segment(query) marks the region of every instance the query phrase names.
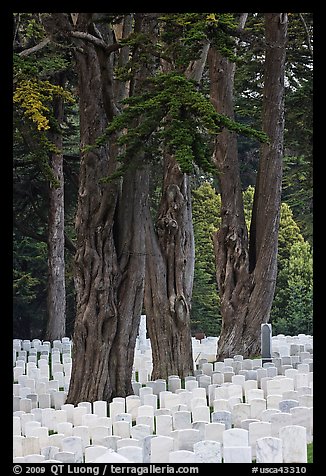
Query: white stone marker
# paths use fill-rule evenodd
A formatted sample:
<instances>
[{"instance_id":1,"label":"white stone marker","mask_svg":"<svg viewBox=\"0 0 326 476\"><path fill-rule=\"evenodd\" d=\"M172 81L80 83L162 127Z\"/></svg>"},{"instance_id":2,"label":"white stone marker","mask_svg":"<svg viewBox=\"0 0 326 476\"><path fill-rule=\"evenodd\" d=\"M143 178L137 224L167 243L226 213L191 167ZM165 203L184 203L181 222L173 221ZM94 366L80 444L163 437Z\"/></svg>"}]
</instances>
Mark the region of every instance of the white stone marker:
<instances>
[{"instance_id":1,"label":"white stone marker","mask_svg":"<svg viewBox=\"0 0 326 476\"><path fill-rule=\"evenodd\" d=\"M251 463L252 461L252 454L251 447L247 446L238 446L234 447L224 447L223 450L223 457L224 463Z\"/></svg>"},{"instance_id":2,"label":"white stone marker","mask_svg":"<svg viewBox=\"0 0 326 476\"><path fill-rule=\"evenodd\" d=\"M307 449L306 428L302 426L296 425L284 426L286 427L281 428L279 433L282 441L283 455L283 463L307 463Z\"/></svg>"},{"instance_id":3,"label":"white stone marker","mask_svg":"<svg viewBox=\"0 0 326 476\"><path fill-rule=\"evenodd\" d=\"M247 447L249 444L249 432L246 430L239 428L230 428L232 429L225 430L223 434L223 447L233 447L237 446L242 447Z\"/></svg>"},{"instance_id":4,"label":"white stone marker","mask_svg":"<svg viewBox=\"0 0 326 476\"><path fill-rule=\"evenodd\" d=\"M136 418L136 425L145 425L150 427L150 430L151 434L154 433L154 416L146 415L138 415ZM149 436L148 434L147 436Z\"/></svg>"},{"instance_id":5,"label":"white stone marker","mask_svg":"<svg viewBox=\"0 0 326 476\"><path fill-rule=\"evenodd\" d=\"M169 454L174 451L175 447L175 442L174 438L166 436L156 436L151 439L151 463L167 463L169 460Z\"/></svg>"},{"instance_id":6,"label":"white stone marker","mask_svg":"<svg viewBox=\"0 0 326 476\"><path fill-rule=\"evenodd\" d=\"M81 438L83 443L83 447L85 448L86 446L90 445L90 432L88 427L84 426L76 426L74 427L73 428L73 436L77 436Z\"/></svg>"},{"instance_id":7,"label":"white stone marker","mask_svg":"<svg viewBox=\"0 0 326 476\"><path fill-rule=\"evenodd\" d=\"M265 422L253 422L249 424L249 444L252 448L252 456L255 457L256 455L256 443L257 439L272 436L271 429L271 423Z\"/></svg>"},{"instance_id":8,"label":"white stone marker","mask_svg":"<svg viewBox=\"0 0 326 476\"><path fill-rule=\"evenodd\" d=\"M145 395L153 395L153 389L154 388L145 386L146 387L141 387L139 390L139 396L141 403L141 405L144 405L144 399Z\"/></svg>"},{"instance_id":9,"label":"white stone marker","mask_svg":"<svg viewBox=\"0 0 326 476\"><path fill-rule=\"evenodd\" d=\"M191 412L187 411L178 411L173 414L172 419L173 417L173 428L174 430L185 429L190 429L192 428L191 419Z\"/></svg>"},{"instance_id":10,"label":"white stone marker","mask_svg":"<svg viewBox=\"0 0 326 476\"><path fill-rule=\"evenodd\" d=\"M134 421L135 421L138 414L138 409L141 404L141 400L140 399L137 395L130 395L126 397L126 412L131 414L133 422Z\"/></svg>"},{"instance_id":11,"label":"white stone marker","mask_svg":"<svg viewBox=\"0 0 326 476\"><path fill-rule=\"evenodd\" d=\"M279 432L282 427L292 425L292 416L290 413L286 413L280 412L281 413L273 414L271 415L271 419L270 419L272 431L272 436L277 437L279 437Z\"/></svg>"},{"instance_id":12,"label":"white stone marker","mask_svg":"<svg viewBox=\"0 0 326 476\"><path fill-rule=\"evenodd\" d=\"M248 389L246 393L246 403L250 403L252 399L260 398L264 398L264 392L262 389L254 388L252 389Z\"/></svg>"},{"instance_id":13,"label":"white stone marker","mask_svg":"<svg viewBox=\"0 0 326 476\"><path fill-rule=\"evenodd\" d=\"M24 462L27 463L41 463L45 461L45 457L41 455L37 454L33 454L24 457Z\"/></svg>"},{"instance_id":14,"label":"white stone marker","mask_svg":"<svg viewBox=\"0 0 326 476\"><path fill-rule=\"evenodd\" d=\"M85 463L90 463L94 462L97 458L103 455L107 452L107 448L103 446L96 445L92 445L85 448Z\"/></svg>"},{"instance_id":15,"label":"white stone marker","mask_svg":"<svg viewBox=\"0 0 326 476\"><path fill-rule=\"evenodd\" d=\"M192 421L195 422L199 421L209 423L210 421L210 410L208 406L197 406L199 407L195 407L192 411Z\"/></svg>"},{"instance_id":16,"label":"white stone marker","mask_svg":"<svg viewBox=\"0 0 326 476\"><path fill-rule=\"evenodd\" d=\"M282 376L278 376L277 378L270 379L267 383L267 395L275 394L280 395L282 395L284 391L294 390L294 380L291 378L287 378Z\"/></svg>"},{"instance_id":17,"label":"white stone marker","mask_svg":"<svg viewBox=\"0 0 326 476\"><path fill-rule=\"evenodd\" d=\"M43 427L47 427L49 430L50 431L57 431L56 424L57 424L55 416L55 410L51 408L45 408L43 409L42 410L42 425Z\"/></svg>"},{"instance_id":18,"label":"white stone marker","mask_svg":"<svg viewBox=\"0 0 326 476\"><path fill-rule=\"evenodd\" d=\"M23 456L26 456L32 454L40 454L40 442L38 437L31 436L27 436L23 438L22 443Z\"/></svg>"},{"instance_id":19,"label":"white stone marker","mask_svg":"<svg viewBox=\"0 0 326 476\"><path fill-rule=\"evenodd\" d=\"M169 463L196 463L196 457L194 452L185 450L176 450L178 451L174 451L169 454Z\"/></svg>"},{"instance_id":20,"label":"white stone marker","mask_svg":"<svg viewBox=\"0 0 326 476\"><path fill-rule=\"evenodd\" d=\"M256 463L282 463L283 461L282 444L282 440L279 438L268 436L270 437L266 437L260 438L256 440Z\"/></svg>"},{"instance_id":21,"label":"white stone marker","mask_svg":"<svg viewBox=\"0 0 326 476\"><path fill-rule=\"evenodd\" d=\"M299 405L298 406L313 407L313 395L300 395L298 399L299 403Z\"/></svg>"},{"instance_id":22,"label":"white stone marker","mask_svg":"<svg viewBox=\"0 0 326 476\"><path fill-rule=\"evenodd\" d=\"M255 398L251 400L250 405L250 418L259 419L261 419L261 415L264 410L266 410L266 400L262 398Z\"/></svg>"},{"instance_id":23,"label":"white stone marker","mask_svg":"<svg viewBox=\"0 0 326 476\"><path fill-rule=\"evenodd\" d=\"M89 413L91 414L85 413L87 414L82 415L82 426L87 426L90 428L96 426L97 426L98 416L95 414Z\"/></svg>"},{"instance_id":24,"label":"white stone marker","mask_svg":"<svg viewBox=\"0 0 326 476\"><path fill-rule=\"evenodd\" d=\"M230 408L229 403L227 399L218 398L213 401L213 410L214 412L225 411L230 411Z\"/></svg>"},{"instance_id":25,"label":"white stone marker","mask_svg":"<svg viewBox=\"0 0 326 476\"><path fill-rule=\"evenodd\" d=\"M21 422L20 417L16 416L14 416L13 419L13 435L21 435Z\"/></svg>"},{"instance_id":26,"label":"white stone marker","mask_svg":"<svg viewBox=\"0 0 326 476\"><path fill-rule=\"evenodd\" d=\"M62 441L65 437L65 435L60 433L55 434L49 435L48 440L48 445L51 446L58 446L60 451L62 451L63 450L62 445Z\"/></svg>"},{"instance_id":27,"label":"white stone marker","mask_svg":"<svg viewBox=\"0 0 326 476\"><path fill-rule=\"evenodd\" d=\"M132 438L119 438L121 439L117 440L117 450L120 448L128 446L133 446L142 447L142 442L139 440Z\"/></svg>"},{"instance_id":28,"label":"white stone marker","mask_svg":"<svg viewBox=\"0 0 326 476\"><path fill-rule=\"evenodd\" d=\"M13 438L13 457L22 457L24 456L23 449L23 444L24 436L14 435Z\"/></svg>"},{"instance_id":29,"label":"white stone marker","mask_svg":"<svg viewBox=\"0 0 326 476\"><path fill-rule=\"evenodd\" d=\"M45 460L50 460L54 459L54 455L58 453L59 451L59 447L53 446L47 446L41 448L41 456L42 454L45 458Z\"/></svg>"},{"instance_id":30,"label":"white stone marker","mask_svg":"<svg viewBox=\"0 0 326 476\"><path fill-rule=\"evenodd\" d=\"M135 446L128 446L120 448L117 451L118 455L120 455L126 458L128 458L129 461L133 463L142 463L143 461L143 450L141 447Z\"/></svg>"},{"instance_id":31,"label":"white stone marker","mask_svg":"<svg viewBox=\"0 0 326 476\"><path fill-rule=\"evenodd\" d=\"M221 452L221 443L217 441L209 440L204 440L196 443L193 446L197 464L198 463L221 463L222 459Z\"/></svg>"},{"instance_id":32,"label":"white stone marker","mask_svg":"<svg viewBox=\"0 0 326 476\"><path fill-rule=\"evenodd\" d=\"M111 428L106 426L98 426L94 427L90 427L90 434L93 446L94 445L100 445L99 441L108 436L111 436Z\"/></svg>"},{"instance_id":33,"label":"white stone marker","mask_svg":"<svg viewBox=\"0 0 326 476\"><path fill-rule=\"evenodd\" d=\"M182 450L193 451L193 447L196 442L200 441L200 432L199 430L191 429L181 429L183 430L178 430L178 434L177 438L178 444L178 450Z\"/></svg>"},{"instance_id":34,"label":"white stone marker","mask_svg":"<svg viewBox=\"0 0 326 476\"><path fill-rule=\"evenodd\" d=\"M151 429L149 425L141 424L137 424L133 426L132 426L130 430L131 437L138 440L142 441L145 437L151 435Z\"/></svg>"},{"instance_id":35,"label":"white stone marker","mask_svg":"<svg viewBox=\"0 0 326 476\"><path fill-rule=\"evenodd\" d=\"M57 429L58 433L62 433L66 436L64 437L73 436L73 427L72 423L68 422L61 422L57 423Z\"/></svg>"},{"instance_id":36,"label":"white stone marker","mask_svg":"<svg viewBox=\"0 0 326 476\"><path fill-rule=\"evenodd\" d=\"M115 420L116 415L120 413L124 413L125 411L125 400L124 402L120 401L117 401L113 400L113 401L109 403L109 415L112 420L113 423Z\"/></svg>"},{"instance_id":37,"label":"white stone marker","mask_svg":"<svg viewBox=\"0 0 326 476\"><path fill-rule=\"evenodd\" d=\"M232 409L232 422L234 426L240 428L241 426L241 421L245 419L251 418L251 405L247 403L239 403L235 405L234 405Z\"/></svg>"},{"instance_id":38,"label":"white stone marker","mask_svg":"<svg viewBox=\"0 0 326 476\"><path fill-rule=\"evenodd\" d=\"M120 455L111 449L108 449L103 455L97 458L94 462L95 463L130 463L129 459L121 455Z\"/></svg>"},{"instance_id":39,"label":"white stone marker","mask_svg":"<svg viewBox=\"0 0 326 476\"><path fill-rule=\"evenodd\" d=\"M154 410L156 410L158 405L158 396L154 394L146 394L148 395L144 395L143 400L143 405L152 406Z\"/></svg>"},{"instance_id":40,"label":"white stone marker","mask_svg":"<svg viewBox=\"0 0 326 476\"><path fill-rule=\"evenodd\" d=\"M226 429L230 429L231 427L231 420L232 416L231 412L227 411L215 411L217 412L213 412L211 415L212 422L224 423Z\"/></svg>"},{"instance_id":41,"label":"white stone marker","mask_svg":"<svg viewBox=\"0 0 326 476\"><path fill-rule=\"evenodd\" d=\"M101 400L93 402L93 413L99 417L106 417L108 416L107 413L108 410L106 401L99 401Z\"/></svg>"},{"instance_id":42,"label":"white stone marker","mask_svg":"<svg viewBox=\"0 0 326 476\"><path fill-rule=\"evenodd\" d=\"M31 429L30 436L34 436L38 438L39 440L40 448L48 446L48 436L49 438L48 432L48 428L44 427L33 427L35 428Z\"/></svg>"},{"instance_id":43,"label":"white stone marker","mask_svg":"<svg viewBox=\"0 0 326 476\"><path fill-rule=\"evenodd\" d=\"M54 459L58 461L58 462L67 463L76 463L76 456L73 452L61 451L54 455Z\"/></svg>"},{"instance_id":44,"label":"white stone marker","mask_svg":"<svg viewBox=\"0 0 326 476\"><path fill-rule=\"evenodd\" d=\"M76 459L76 463L82 463L83 461L83 453L84 447L82 438L77 436L73 436L71 437L66 437L62 439L62 450L67 452L71 452L75 454Z\"/></svg>"},{"instance_id":45,"label":"white stone marker","mask_svg":"<svg viewBox=\"0 0 326 476\"><path fill-rule=\"evenodd\" d=\"M78 406L73 409L73 424L74 426L78 426L82 425L82 416L86 414L87 414L87 408L84 406Z\"/></svg>"},{"instance_id":46,"label":"white stone marker","mask_svg":"<svg viewBox=\"0 0 326 476\"><path fill-rule=\"evenodd\" d=\"M130 436L131 425L129 421L114 421L113 424L113 435L118 436L122 438L129 438Z\"/></svg>"},{"instance_id":47,"label":"white stone marker","mask_svg":"<svg viewBox=\"0 0 326 476\"><path fill-rule=\"evenodd\" d=\"M171 415L158 415L155 417L156 423L156 435L166 436L170 436L173 429L173 420Z\"/></svg>"},{"instance_id":48,"label":"white stone marker","mask_svg":"<svg viewBox=\"0 0 326 476\"><path fill-rule=\"evenodd\" d=\"M311 443L312 441L312 426L311 409L307 407L295 407L290 409L290 412L292 416L292 424L295 425L303 426L306 428L307 438L307 443Z\"/></svg>"},{"instance_id":49,"label":"white stone marker","mask_svg":"<svg viewBox=\"0 0 326 476\"><path fill-rule=\"evenodd\" d=\"M74 408L75 408L73 404L64 404L61 406L61 410L65 410L65 411L67 415L67 421L73 424L73 412Z\"/></svg>"},{"instance_id":50,"label":"white stone marker","mask_svg":"<svg viewBox=\"0 0 326 476\"><path fill-rule=\"evenodd\" d=\"M283 399L282 395L272 394L270 395L268 395L266 401L267 399L267 409L279 409L279 404L282 399Z\"/></svg>"},{"instance_id":51,"label":"white stone marker","mask_svg":"<svg viewBox=\"0 0 326 476\"><path fill-rule=\"evenodd\" d=\"M143 450L143 463L150 463L151 461L151 440L156 437L156 436L152 434L145 437L140 443Z\"/></svg>"},{"instance_id":52,"label":"white stone marker","mask_svg":"<svg viewBox=\"0 0 326 476\"><path fill-rule=\"evenodd\" d=\"M208 440L210 440L217 441L221 443L223 442L223 433L225 430L225 424L223 423L219 423L215 422L213 423L209 423L205 425L204 434L205 438L203 439Z\"/></svg>"}]
</instances>

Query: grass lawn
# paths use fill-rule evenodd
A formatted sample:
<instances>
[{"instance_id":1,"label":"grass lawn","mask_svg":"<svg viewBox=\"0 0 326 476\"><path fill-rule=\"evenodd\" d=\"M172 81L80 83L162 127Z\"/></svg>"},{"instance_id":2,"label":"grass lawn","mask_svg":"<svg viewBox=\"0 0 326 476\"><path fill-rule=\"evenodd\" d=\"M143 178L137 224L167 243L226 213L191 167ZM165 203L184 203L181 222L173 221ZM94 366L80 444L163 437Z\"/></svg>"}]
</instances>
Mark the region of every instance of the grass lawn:
<instances>
[{"instance_id":1,"label":"grass lawn","mask_svg":"<svg viewBox=\"0 0 326 476\"><path fill-rule=\"evenodd\" d=\"M309 443L307 446L307 462L309 463L313 463L313 443Z\"/></svg>"}]
</instances>

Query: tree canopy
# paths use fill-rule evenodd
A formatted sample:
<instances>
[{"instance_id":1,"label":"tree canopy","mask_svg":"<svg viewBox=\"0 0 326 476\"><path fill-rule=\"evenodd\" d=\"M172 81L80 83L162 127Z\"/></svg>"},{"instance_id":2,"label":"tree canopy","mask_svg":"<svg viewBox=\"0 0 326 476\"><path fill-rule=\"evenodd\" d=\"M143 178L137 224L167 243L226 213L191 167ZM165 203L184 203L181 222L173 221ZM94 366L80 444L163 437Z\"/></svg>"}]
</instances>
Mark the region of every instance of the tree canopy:
<instances>
[{"instance_id":1,"label":"tree canopy","mask_svg":"<svg viewBox=\"0 0 326 476\"><path fill-rule=\"evenodd\" d=\"M14 13L13 59L14 153L14 330L26 338L43 337L48 313L46 299L48 289L46 244L48 239L49 188L58 186L49 158L58 151L51 138L51 133L57 131L61 134L65 188L65 247L67 311L68 332L72 332L76 311L73 258L77 243L74 223L77 207L78 184L81 158L114 142L117 149L117 166L101 171L98 177L101 188L108 187L147 164L152 167L151 178L163 168L163 155L168 154L174 157L182 172L191 177L192 209L196 255L191 310L191 329L217 335L220 331L221 317L212 234L221 227L221 188L212 158L215 137L226 128L237 136L242 190L245 218L249 230L253 195L252 188L256 183L260 144L267 141L261 125L265 47L263 13L249 14L244 29L239 28L239 14L225 13L158 13L152 31L135 31L135 14L92 14L86 29L81 15L75 24L72 14ZM285 118L282 201L279 238L278 273L271 318L275 331L285 333L312 332L312 101L312 13L289 13L287 55L285 74ZM101 76L111 78L116 89L122 87L132 93L121 95L114 105L112 115L94 141L80 146L80 85L77 80L76 56L85 54L86 48L93 48L98 58L105 57L99 69ZM190 74L208 43L235 66L234 119L214 109L209 93L210 81L208 68L206 63L199 81ZM64 116L61 124L56 120L54 104L59 98L64 102ZM159 200L150 195L154 215L159 209ZM163 188L161 177L156 182L155 194L159 196ZM134 162L130 158L137 157L140 151L143 159ZM145 75L142 69L145 64L148 69ZM133 89L136 80L141 84Z\"/></svg>"}]
</instances>

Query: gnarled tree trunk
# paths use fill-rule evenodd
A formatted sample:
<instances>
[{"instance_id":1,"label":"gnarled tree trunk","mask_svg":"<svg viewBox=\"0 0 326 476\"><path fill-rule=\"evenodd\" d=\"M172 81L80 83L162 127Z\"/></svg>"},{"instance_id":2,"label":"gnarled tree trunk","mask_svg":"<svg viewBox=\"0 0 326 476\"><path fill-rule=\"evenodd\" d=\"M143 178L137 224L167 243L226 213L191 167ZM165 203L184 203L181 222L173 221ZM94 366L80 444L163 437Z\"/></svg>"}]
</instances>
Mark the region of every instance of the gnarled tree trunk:
<instances>
[{"instance_id":1,"label":"gnarled tree trunk","mask_svg":"<svg viewBox=\"0 0 326 476\"><path fill-rule=\"evenodd\" d=\"M83 153L81 164L78 207L76 220L77 244L75 281L77 293L77 311L73 342L73 368L67 402L76 403L85 400L89 401L102 400L110 401L116 396L124 397L133 392L131 382L132 368L136 338L140 318L144 288L145 266L145 232L143 216L148 196L148 180L146 171L140 167L142 156L131 158L135 168L128 170L122 180L115 180L105 184L101 183L101 179L112 174L117 169L117 151L113 139L108 146L102 146ZM79 78L81 148L93 143L102 133L115 112L114 103L122 99L118 94L113 98L114 90L112 70L112 64L105 53L86 40L82 42L83 52L77 55ZM83 17L89 14L79 14L77 26L82 27ZM93 28L89 18L85 30ZM127 89L117 88L124 93Z\"/></svg>"},{"instance_id":2,"label":"gnarled tree trunk","mask_svg":"<svg viewBox=\"0 0 326 476\"><path fill-rule=\"evenodd\" d=\"M238 354L248 357L260 353L260 332L261 324L268 321L275 288L277 257L277 246L281 191L283 128L283 107L286 22L281 20L283 14L266 14L266 50L263 119L263 131L270 137L270 142L262 146L255 196L250 238L250 245L244 217L236 134L225 130L217 136L214 158L218 173L221 192L221 228L214 236L214 245L216 258L217 280L221 301L222 327L218 344L217 360ZM215 49L211 47L209 55L211 99L217 111L233 117L233 88L234 66Z\"/></svg>"},{"instance_id":3,"label":"gnarled tree trunk","mask_svg":"<svg viewBox=\"0 0 326 476\"><path fill-rule=\"evenodd\" d=\"M149 208L147 208L146 231L146 248L147 252L146 271L146 282L144 298L147 320L147 326L152 348L153 364L152 379L166 378L170 375L178 375L182 377L193 374L193 364L190 329L190 306L193 282L194 256L194 243L189 179L186 174L182 173L179 166L173 157L165 155L165 171L161 203L158 214L157 224L157 231L155 231Z\"/></svg>"},{"instance_id":4,"label":"gnarled tree trunk","mask_svg":"<svg viewBox=\"0 0 326 476\"><path fill-rule=\"evenodd\" d=\"M144 298L144 302L147 318L147 328L151 343L153 364L152 379L166 378L171 375L178 375L182 377L193 374L193 364L190 319L191 302L193 283L195 251L192 218L191 195L189 177L183 173L175 159L169 154L164 155L164 177L162 195L155 228L148 207L146 223L146 247L147 251L146 272L146 282ZM191 61L184 73L187 78L200 83L206 61L209 48L209 41L204 41L199 59ZM163 72L171 71L172 65L163 62Z\"/></svg>"}]
</instances>

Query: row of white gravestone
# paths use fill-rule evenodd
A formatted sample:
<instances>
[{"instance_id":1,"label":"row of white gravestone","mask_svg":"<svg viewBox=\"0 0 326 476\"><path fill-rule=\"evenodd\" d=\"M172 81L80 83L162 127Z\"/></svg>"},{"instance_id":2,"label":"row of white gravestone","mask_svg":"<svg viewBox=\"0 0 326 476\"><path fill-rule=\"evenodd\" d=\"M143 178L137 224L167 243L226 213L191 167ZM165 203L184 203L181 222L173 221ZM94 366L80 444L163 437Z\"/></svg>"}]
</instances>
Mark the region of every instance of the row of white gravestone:
<instances>
[{"instance_id":1,"label":"row of white gravestone","mask_svg":"<svg viewBox=\"0 0 326 476\"><path fill-rule=\"evenodd\" d=\"M199 430L191 429L179 430L178 435L169 436L148 434L142 438L123 438L116 436L107 437L102 443L85 446L82 436L58 437L46 446L40 447L39 438L34 436L20 437L14 435L14 452L22 455L13 457L15 463L26 463L49 462L53 461L67 463L116 462L143 463L185 463L189 462L204 463L222 463L222 456L225 463L251 463L254 456L257 463L307 463L306 453L305 428L298 425L289 425L282 428L279 433L279 437L263 436L256 439L255 446L255 457L248 439L248 431L243 429L236 429L224 430L222 442L211 439L201 439Z\"/></svg>"},{"instance_id":2,"label":"row of white gravestone","mask_svg":"<svg viewBox=\"0 0 326 476\"><path fill-rule=\"evenodd\" d=\"M312 374L309 363L305 363L307 349L299 347L299 355L294 355L292 364L282 365L282 357L277 368L274 362L262 365L262 361L245 359L240 356L213 364L204 359L200 359L196 376L186 378L185 388L181 388L181 378L172 375L168 380L148 381L145 388L138 382L133 382L136 395L121 399L117 398L107 407L106 402L82 402L76 407L64 404L66 391L58 391L58 381L49 379L49 375L41 376L34 369L45 367L43 363L51 350L52 371L55 364L71 364L69 342L65 340L50 347L48 343L34 342L44 355L36 362L28 360L33 354L33 343L15 341L16 364L23 369L23 373L18 372L18 383L14 384L14 405L20 404L14 408L14 461L38 462L55 460L67 462L76 460L76 452L69 451L69 444L77 438L82 438L82 461L95 460L95 456L110 460L127 456L131 462L155 462L155 453L151 456L157 438L165 437L166 446L169 450L163 462L184 462L206 458L206 462L223 458L225 462L244 462L254 457L262 462L276 462L281 458L283 462L303 462L306 458L306 442L312 440ZM238 446L222 440L230 429L247 431L249 444ZM289 449L280 431L286 427L301 437L288 439L301 449ZM69 366L62 369L65 377L69 375ZM128 451L125 446L135 445L136 449ZM18 355L22 350L27 355ZM304 428L304 434L297 427Z\"/></svg>"}]
</instances>

